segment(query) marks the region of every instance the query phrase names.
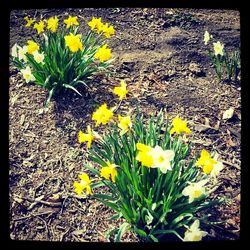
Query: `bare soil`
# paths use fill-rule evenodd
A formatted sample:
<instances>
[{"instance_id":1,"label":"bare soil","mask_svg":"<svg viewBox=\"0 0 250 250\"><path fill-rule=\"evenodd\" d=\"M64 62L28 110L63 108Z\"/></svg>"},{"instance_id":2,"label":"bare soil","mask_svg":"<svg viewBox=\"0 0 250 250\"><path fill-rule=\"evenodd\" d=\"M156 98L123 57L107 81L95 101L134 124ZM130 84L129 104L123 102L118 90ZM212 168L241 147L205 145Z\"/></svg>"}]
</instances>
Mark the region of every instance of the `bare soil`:
<instances>
[{"instance_id":1,"label":"bare soil","mask_svg":"<svg viewBox=\"0 0 250 250\"><path fill-rule=\"evenodd\" d=\"M18 10L12 11L10 18L10 49L16 42L22 46L33 34L25 28L23 19L26 15L47 18L56 15L62 20L69 15L78 15L80 25L79 29L83 32L92 16L102 17L103 21L114 24L116 35L109 41L115 58L114 65L115 74L108 77L94 79L88 91L80 89L84 97L80 97L71 92L53 99L45 111L44 104L47 97L47 91L35 85L26 84L21 74L10 64L9 97L9 189L10 211L9 215L11 238L19 240L63 241L113 241L105 237L105 232L122 224L122 220L110 221L113 211L97 201L85 196L77 196L74 192L73 183L80 172L84 170L83 163L87 161L87 153L85 147L80 147L76 136L80 129L85 131L87 124L91 123L91 114L101 104L105 102L111 107L118 102L112 93L113 88L123 79L128 83L129 96L120 108L125 111L139 107L146 117L163 109L168 112L170 118L178 115L188 120L193 133L191 139L195 151L203 148L219 153L225 167L219 178L220 186L215 192L214 196L228 197L229 201L224 205L211 209L214 219L223 222L210 230L207 240L221 240L238 239L240 234L240 217L241 117L241 93L240 80L219 82L204 46L203 35L205 30L225 44L225 48L230 51L240 47L240 13L232 10L186 9L108 8L104 9L64 9ZM235 108L233 117L227 120L222 119L223 112L231 107ZM126 233L122 240L136 242L140 240L133 233Z\"/></svg>"}]
</instances>

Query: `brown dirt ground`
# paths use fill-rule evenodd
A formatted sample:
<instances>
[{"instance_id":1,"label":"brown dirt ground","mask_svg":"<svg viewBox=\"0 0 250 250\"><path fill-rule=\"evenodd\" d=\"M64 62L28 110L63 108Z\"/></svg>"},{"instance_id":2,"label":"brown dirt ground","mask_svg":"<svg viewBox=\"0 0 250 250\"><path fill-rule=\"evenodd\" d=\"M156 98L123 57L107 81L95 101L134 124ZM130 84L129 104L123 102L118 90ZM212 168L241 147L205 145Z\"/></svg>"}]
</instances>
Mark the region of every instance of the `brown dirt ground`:
<instances>
[{"instance_id":1,"label":"brown dirt ground","mask_svg":"<svg viewBox=\"0 0 250 250\"><path fill-rule=\"evenodd\" d=\"M168 112L170 119L177 114L188 120L193 132L192 139L194 150L205 149L218 152L224 162L225 167L219 178L221 185L215 192L215 196L225 196L231 199L226 205L210 210L214 218L225 223L210 230L208 239L224 240L240 238L240 173L241 159L240 155L241 135L241 94L240 79L236 82L218 82L213 68L204 47L203 40L204 31L208 30L215 38L223 42L229 51L240 47L240 21L239 12L230 10L182 9L108 8L106 9L64 9L18 10L12 11L10 18L10 48L17 42L22 45L32 36L24 27L23 17L27 15L48 18L54 15L64 18L69 14L79 16L80 30L86 29L86 23L94 16L98 16L115 26L116 36L109 41L115 58L114 65L115 73L112 77L96 78L88 92L82 90L83 98L71 93L52 100L46 112L44 108L47 92L38 86L26 84L19 72L10 65L9 104L9 172L10 226L11 238L21 240L64 241L113 241L105 238L105 232L119 226L123 221L109 221L113 213L110 209L90 198L75 195L72 184L82 170L87 154L85 147L80 147L77 141L77 134L80 129L85 130L87 124L91 123L91 113L104 102L111 106L117 103L111 89L123 78L128 84L129 96L120 108L125 111L139 107L146 116L158 111L162 108ZM230 107L234 107L234 116L226 121L222 119L222 113ZM126 233L122 241L140 241L137 237L131 233ZM209 130L203 125L210 125Z\"/></svg>"}]
</instances>

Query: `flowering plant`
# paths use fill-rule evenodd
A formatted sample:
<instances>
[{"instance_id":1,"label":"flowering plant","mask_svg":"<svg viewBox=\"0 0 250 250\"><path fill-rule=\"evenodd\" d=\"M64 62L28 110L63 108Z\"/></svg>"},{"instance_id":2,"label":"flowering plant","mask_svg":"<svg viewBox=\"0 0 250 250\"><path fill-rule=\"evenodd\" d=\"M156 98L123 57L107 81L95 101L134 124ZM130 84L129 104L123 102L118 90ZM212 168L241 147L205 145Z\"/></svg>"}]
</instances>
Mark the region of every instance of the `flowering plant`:
<instances>
[{"instance_id":1,"label":"flowering plant","mask_svg":"<svg viewBox=\"0 0 250 250\"><path fill-rule=\"evenodd\" d=\"M22 46L15 44L12 48L11 53L14 65L20 70L26 82L34 81L38 85L49 90L48 98L45 105L47 105L53 95L59 93L64 89L70 89L81 95L76 88L77 85L82 84L88 87L88 82L93 75L103 72L108 72L108 68L111 66L112 56L111 50L107 45L106 40L116 33L113 26L107 23L103 24L100 18L93 17L87 25L91 28L84 36L78 32L79 23L77 15L74 17L70 16L60 25L58 17L54 16L46 20L41 20L37 23L33 18L25 17L26 27L33 27L38 32L38 38L33 38L32 40L28 40L26 45Z\"/></svg>"},{"instance_id":2,"label":"flowering plant","mask_svg":"<svg viewBox=\"0 0 250 250\"><path fill-rule=\"evenodd\" d=\"M218 79L221 81L223 74L223 72L226 71L228 81L229 80L234 76L234 80L236 81L240 72L241 67L240 60L240 52L239 50L233 51L230 55L229 53L225 51L224 46L220 41L215 42L217 43L213 43L213 52L209 49L207 49L208 51L209 56L215 68ZM205 31L204 36L204 44L207 45L209 41L209 40L213 38L214 37L207 32L209 31ZM224 69L225 66L225 70Z\"/></svg>"},{"instance_id":3,"label":"flowering plant","mask_svg":"<svg viewBox=\"0 0 250 250\"><path fill-rule=\"evenodd\" d=\"M93 113L92 119L96 121L96 126L106 124L112 120L116 122L110 128L108 133L103 137L96 134L89 125L87 134L79 131L79 142L86 142L89 150L88 158L100 167L87 164L84 166L96 176L95 183L85 182L81 184L77 182L74 185L78 194L86 189L86 193L110 207L118 213L112 219L123 218L127 221L120 226L114 241L120 241L123 233L127 230L131 230L147 241L152 241L156 242L173 238L185 241L196 241L208 234L199 228L200 222L205 221L206 217L199 218L198 213L221 203L223 199L209 199L216 177L223 167L219 161L210 155L209 151L203 150L199 158L190 158L190 152L191 146L181 138L186 134L190 134L191 130L187 127L187 122L178 117L174 118L171 125L168 119L164 120L161 111L157 117L152 117L146 126L142 115L128 116L118 115L118 119L114 118L114 108L109 109L105 103ZM109 194L98 193L96 189L105 186L109 189ZM79 175L81 182L83 178Z\"/></svg>"}]
</instances>

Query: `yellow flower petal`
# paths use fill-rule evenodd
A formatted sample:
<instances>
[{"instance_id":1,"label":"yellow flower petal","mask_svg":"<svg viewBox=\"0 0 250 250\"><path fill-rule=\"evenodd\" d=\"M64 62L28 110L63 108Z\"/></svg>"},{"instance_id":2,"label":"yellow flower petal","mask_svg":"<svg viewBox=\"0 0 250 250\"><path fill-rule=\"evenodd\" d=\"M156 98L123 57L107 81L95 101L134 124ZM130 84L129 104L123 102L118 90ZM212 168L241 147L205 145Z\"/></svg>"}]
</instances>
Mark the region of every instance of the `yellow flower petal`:
<instances>
[{"instance_id":1,"label":"yellow flower petal","mask_svg":"<svg viewBox=\"0 0 250 250\"><path fill-rule=\"evenodd\" d=\"M70 51L74 53L78 51L78 50L82 51L83 49L83 45L81 41L81 36L80 34L76 35L75 35L71 33L69 34L71 35L65 36L64 37L66 45L67 46L69 47Z\"/></svg>"},{"instance_id":2,"label":"yellow flower petal","mask_svg":"<svg viewBox=\"0 0 250 250\"><path fill-rule=\"evenodd\" d=\"M114 164L109 163L111 162L107 162L107 166L101 168L100 172L100 176L106 178L104 179L110 180L111 177L112 182L115 182L116 177L118 173L117 174L116 165Z\"/></svg>"},{"instance_id":3,"label":"yellow flower petal","mask_svg":"<svg viewBox=\"0 0 250 250\"><path fill-rule=\"evenodd\" d=\"M171 130L170 131L171 136L174 133L179 134L184 133L188 134L192 131L187 127L187 121L184 121L178 117L175 117L173 120L172 124L173 126Z\"/></svg>"},{"instance_id":4,"label":"yellow flower petal","mask_svg":"<svg viewBox=\"0 0 250 250\"><path fill-rule=\"evenodd\" d=\"M77 20L79 18L76 16L72 17L71 15L67 18L69 19L65 19L64 22L66 24L66 28L70 28L71 26L76 25L78 26L79 24Z\"/></svg>"},{"instance_id":5,"label":"yellow flower petal","mask_svg":"<svg viewBox=\"0 0 250 250\"><path fill-rule=\"evenodd\" d=\"M106 124L111 120L109 119L113 118L113 110L107 108L107 104L105 103L99 107L92 115L92 120L96 120L96 126L98 126L100 124Z\"/></svg>"},{"instance_id":6,"label":"yellow flower petal","mask_svg":"<svg viewBox=\"0 0 250 250\"><path fill-rule=\"evenodd\" d=\"M107 44L104 45L97 50L94 56L94 58L101 60L99 61L102 62L109 60L112 56L111 51L108 47L107 49Z\"/></svg>"}]
</instances>

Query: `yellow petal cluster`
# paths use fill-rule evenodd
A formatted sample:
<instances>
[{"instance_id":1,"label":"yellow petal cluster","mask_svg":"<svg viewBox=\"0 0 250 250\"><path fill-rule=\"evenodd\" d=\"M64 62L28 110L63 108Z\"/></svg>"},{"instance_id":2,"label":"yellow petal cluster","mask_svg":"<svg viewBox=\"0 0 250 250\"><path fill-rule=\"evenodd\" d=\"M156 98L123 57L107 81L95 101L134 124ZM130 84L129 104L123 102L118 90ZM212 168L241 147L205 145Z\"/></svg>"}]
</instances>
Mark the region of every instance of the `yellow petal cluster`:
<instances>
[{"instance_id":1,"label":"yellow petal cluster","mask_svg":"<svg viewBox=\"0 0 250 250\"><path fill-rule=\"evenodd\" d=\"M35 42L31 40L29 40L27 41L28 45L27 47L27 51L29 54L33 54L34 52L39 50L39 45Z\"/></svg>"},{"instance_id":2,"label":"yellow petal cluster","mask_svg":"<svg viewBox=\"0 0 250 250\"><path fill-rule=\"evenodd\" d=\"M107 44L104 44L103 46L98 49L94 56L94 58L101 60L99 61L102 62L109 60L112 56L111 51L111 49L107 48Z\"/></svg>"},{"instance_id":3,"label":"yellow petal cluster","mask_svg":"<svg viewBox=\"0 0 250 250\"><path fill-rule=\"evenodd\" d=\"M137 150L139 151L136 157L136 160L140 162L143 166L148 167L150 168L153 164L154 163L152 154L151 153L152 148L151 147L141 143L137 143L136 146Z\"/></svg>"},{"instance_id":4,"label":"yellow petal cluster","mask_svg":"<svg viewBox=\"0 0 250 250\"><path fill-rule=\"evenodd\" d=\"M198 166L202 168L204 173L206 174L210 174L214 177L215 177L219 174L220 170L222 170L223 167L222 163L221 163L217 161L213 158L211 156L208 151L207 152L204 148L201 152L200 157L196 163L195 165Z\"/></svg>"},{"instance_id":5,"label":"yellow petal cluster","mask_svg":"<svg viewBox=\"0 0 250 250\"><path fill-rule=\"evenodd\" d=\"M92 115L92 120L95 120L96 122L96 126L98 126L100 124L107 124L112 117L113 119L113 109L109 109L107 108L107 104L105 103L99 107Z\"/></svg>"},{"instance_id":6,"label":"yellow petal cluster","mask_svg":"<svg viewBox=\"0 0 250 250\"><path fill-rule=\"evenodd\" d=\"M173 126L170 131L170 134L176 133L177 134L185 133L188 134L192 131L187 127L187 121L184 120L184 121L180 118L179 117L175 117L173 120L172 125Z\"/></svg>"},{"instance_id":7,"label":"yellow petal cluster","mask_svg":"<svg viewBox=\"0 0 250 250\"><path fill-rule=\"evenodd\" d=\"M151 168L159 168L164 175L168 170L172 170L171 164L170 162L174 159L175 153L173 150L164 150L159 146L157 145L153 148L147 145L141 143L137 143L136 146L137 150L139 151L136 157L136 160L140 161L142 165Z\"/></svg>"},{"instance_id":8,"label":"yellow petal cluster","mask_svg":"<svg viewBox=\"0 0 250 250\"><path fill-rule=\"evenodd\" d=\"M86 173L82 173L84 174L80 174L79 177L82 180L79 182L74 181L75 192L79 195L83 192L84 189L88 195L93 195L92 190L90 185L91 183L91 181L89 177Z\"/></svg>"},{"instance_id":9,"label":"yellow petal cluster","mask_svg":"<svg viewBox=\"0 0 250 250\"><path fill-rule=\"evenodd\" d=\"M56 31L58 27L58 22L59 20L57 16L53 17L50 17L47 22L47 29L53 31L51 32L56 32Z\"/></svg>"},{"instance_id":10,"label":"yellow petal cluster","mask_svg":"<svg viewBox=\"0 0 250 250\"><path fill-rule=\"evenodd\" d=\"M89 27L90 25L91 30L96 30L98 34L102 31L102 28L103 24L101 20L101 18L96 18L94 16L90 22L88 22Z\"/></svg>"},{"instance_id":11,"label":"yellow petal cluster","mask_svg":"<svg viewBox=\"0 0 250 250\"><path fill-rule=\"evenodd\" d=\"M111 164L108 160L107 165L107 166L101 168L100 172L100 176L106 178L104 179L110 180L111 177L112 182L115 182L116 177L118 173L117 174L116 166L115 164Z\"/></svg>"},{"instance_id":12,"label":"yellow petal cluster","mask_svg":"<svg viewBox=\"0 0 250 250\"><path fill-rule=\"evenodd\" d=\"M121 135L122 135L128 132L128 131L132 126L132 124L130 116L124 116L124 117L120 115L118 115L118 121L119 119L118 127L121 129L120 134Z\"/></svg>"},{"instance_id":13,"label":"yellow petal cluster","mask_svg":"<svg viewBox=\"0 0 250 250\"><path fill-rule=\"evenodd\" d=\"M42 20L41 19L39 23L35 23L34 26L35 29L37 29L37 33L40 34L42 32L44 32L45 24L46 23Z\"/></svg>"},{"instance_id":14,"label":"yellow petal cluster","mask_svg":"<svg viewBox=\"0 0 250 250\"><path fill-rule=\"evenodd\" d=\"M119 96L119 100L124 100L122 99L126 98L126 95L128 91L126 88L127 85L124 80L122 80L120 81L120 85L119 87L115 87L113 91L113 93Z\"/></svg>"},{"instance_id":15,"label":"yellow petal cluster","mask_svg":"<svg viewBox=\"0 0 250 250\"><path fill-rule=\"evenodd\" d=\"M79 143L87 142L87 148L91 148L90 147L94 138L92 131L90 126L88 124L87 129L87 133L83 133L82 131L79 131L78 135L78 139Z\"/></svg>"},{"instance_id":16,"label":"yellow petal cluster","mask_svg":"<svg viewBox=\"0 0 250 250\"><path fill-rule=\"evenodd\" d=\"M103 34L106 38L110 38L112 34L113 36L115 33L115 31L113 25L109 25L107 22L106 24L102 26L101 31L102 29Z\"/></svg>"},{"instance_id":17,"label":"yellow petal cluster","mask_svg":"<svg viewBox=\"0 0 250 250\"><path fill-rule=\"evenodd\" d=\"M101 20L101 18L99 18L93 17L91 21L87 23L90 27L92 31L93 30L97 32L99 35L102 31L103 33L103 35L107 37L105 38L109 38L112 37L110 36L115 34L115 31L113 25L109 25L109 23L107 23L103 24Z\"/></svg>"},{"instance_id":18,"label":"yellow petal cluster","mask_svg":"<svg viewBox=\"0 0 250 250\"><path fill-rule=\"evenodd\" d=\"M32 18L30 18L27 16L23 18L25 19L24 20L27 22L25 26L28 27L29 27L36 21Z\"/></svg>"},{"instance_id":19,"label":"yellow petal cluster","mask_svg":"<svg viewBox=\"0 0 250 250\"><path fill-rule=\"evenodd\" d=\"M64 22L66 24L66 28L69 28L74 25L78 26L79 24L77 20L79 18L76 16L72 17L71 15L67 18L69 19L65 19Z\"/></svg>"},{"instance_id":20,"label":"yellow petal cluster","mask_svg":"<svg viewBox=\"0 0 250 250\"><path fill-rule=\"evenodd\" d=\"M64 37L66 45L67 46L69 47L70 51L74 53L78 51L78 50L82 51L83 49L83 45L81 41L81 36L80 34L76 35L75 35L72 33L70 33L70 35Z\"/></svg>"}]
</instances>

